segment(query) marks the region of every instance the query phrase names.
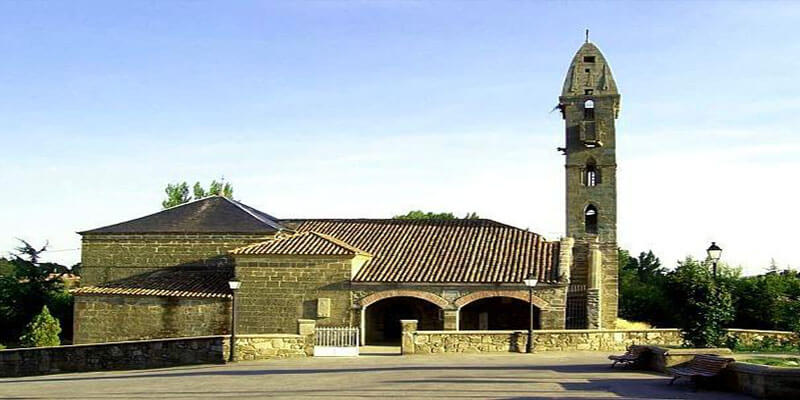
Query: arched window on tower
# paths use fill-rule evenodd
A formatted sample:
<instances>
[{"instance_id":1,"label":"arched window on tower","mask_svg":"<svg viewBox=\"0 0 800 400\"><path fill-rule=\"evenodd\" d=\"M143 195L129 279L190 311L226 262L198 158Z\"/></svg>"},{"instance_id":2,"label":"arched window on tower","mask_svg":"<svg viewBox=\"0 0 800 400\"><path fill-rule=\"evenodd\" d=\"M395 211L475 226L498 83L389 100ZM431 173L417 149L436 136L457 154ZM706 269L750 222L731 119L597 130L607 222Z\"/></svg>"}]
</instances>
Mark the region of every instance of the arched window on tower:
<instances>
[{"instance_id":1,"label":"arched window on tower","mask_svg":"<svg viewBox=\"0 0 800 400\"><path fill-rule=\"evenodd\" d=\"M591 204L586 207L585 214L585 229L586 233L591 233L595 234L598 233L598 212L595 206Z\"/></svg>"},{"instance_id":2,"label":"arched window on tower","mask_svg":"<svg viewBox=\"0 0 800 400\"><path fill-rule=\"evenodd\" d=\"M594 121L595 117L594 110L595 105L593 100L589 99L584 102L584 120L587 121Z\"/></svg>"},{"instance_id":3,"label":"arched window on tower","mask_svg":"<svg viewBox=\"0 0 800 400\"><path fill-rule=\"evenodd\" d=\"M600 176L599 169L596 164L596 162L593 158L589 158L585 167L584 172L583 182L585 186L590 187L597 186L600 182Z\"/></svg>"}]
</instances>

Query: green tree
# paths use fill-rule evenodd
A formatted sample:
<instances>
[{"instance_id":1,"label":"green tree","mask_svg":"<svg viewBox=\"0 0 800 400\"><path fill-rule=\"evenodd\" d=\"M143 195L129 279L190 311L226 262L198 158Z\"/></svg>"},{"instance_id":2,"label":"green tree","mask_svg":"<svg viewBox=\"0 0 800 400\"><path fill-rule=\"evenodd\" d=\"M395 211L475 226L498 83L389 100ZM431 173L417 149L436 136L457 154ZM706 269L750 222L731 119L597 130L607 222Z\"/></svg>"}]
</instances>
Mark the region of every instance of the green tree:
<instances>
[{"instance_id":1,"label":"green tree","mask_svg":"<svg viewBox=\"0 0 800 400\"><path fill-rule=\"evenodd\" d=\"M453 213L447 212L438 213L430 212L426 212L419 210L412 210L405 214L401 215L397 215L393 216L393 219L402 220L451 220L458 219ZM480 219L476 212L471 212L466 215L463 219Z\"/></svg>"},{"instance_id":2,"label":"green tree","mask_svg":"<svg viewBox=\"0 0 800 400\"><path fill-rule=\"evenodd\" d=\"M779 269L779 268L775 259L773 258L771 258L770 263L770 265L766 267L766 271L769 273L777 273Z\"/></svg>"},{"instance_id":3,"label":"green tree","mask_svg":"<svg viewBox=\"0 0 800 400\"><path fill-rule=\"evenodd\" d=\"M794 330L800 323L800 275L795 271L787 270L779 273L773 271L762 275L746 277L736 280L733 287L734 302L736 309L736 317L734 326L741 328L776 330Z\"/></svg>"},{"instance_id":4,"label":"green tree","mask_svg":"<svg viewBox=\"0 0 800 400\"><path fill-rule=\"evenodd\" d=\"M165 190L167 196L166 200L162 201L162 205L165 209L189 202L191 199L189 193L189 188L187 182L180 182L173 184L168 184Z\"/></svg>"},{"instance_id":5,"label":"green tree","mask_svg":"<svg viewBox=\"0 0 800 400\"><path fill-rule=\"evenodd\" d=\"M24 347L47 347L60 345L59 333L62 331L59 322L50 313L47 306L43 306L41 312L35 316L31 322L26 326L24 334L20 338L20 344Z\"/></svg>"},{"instance_id":6,"label":"green tree","mask_svg":"<svg viewBox=\"0 0 800 400\"><path fill-rule=\"evenodd\" d=\"M13 268L13 273L0 276L0 340L4 342L16 341L20 336L25 325L46 305L54 312L55 317L59 319L68 330L64 333L66 339L71 336L72 316L72 296L65 290L61 277L69 271L65 266L54 263L41 262L42 253L46 251L47 245L40 248L35 248L24 240L20 240L21 244L12 255L10 262Z\"/></svg>"},{"instance_id":7,"label":"green tree","mask_svg":"<svg viewBox=\"0 0 800 400\"><path fill-rule=\"evenodd\" d=\"M3 257L0 257L0 276L5 276L14 274L15 269L13 265L10 261Z\"/></svg>"},{"instance_id":8,"label":"green tree","mask_svg":"<svg viewBox=\"0 0 800 400\"><path fill-rule=\"evenodd\" d=\"M620 297L619 301L620 311L620 317L633 321L645 322L658 327L672 327L676 325L676 318L671 306L670 298L667 289L667 280L666 271L661 265L660 261L652 251L641 252L638 258L631 257L626 250L619 249L619 276L620 282L619 289Z\"/></svg>"},{"instance_id":9,"label":"green tree","mask_svg":"<svg viewBox=\"0 0 800 400\"><path fill-rule=\"evenodd\" d=\"M201 182L196 182L193 188L194 199L196 200L207 197L212 196L223 196L227 198L233 198L233 189L231 184L223 181L212 180L208 190L205 190L200 183Z\"/></svg>"},{"instance_id":10,"label":"green tree","mask_svg":"<svg viewBox=\"0 0 800 400\"><path fill-rule=\"evenodd\" d=\"M207 197L217 195L232 199L233 197L233 186L222 178L221 182L213 179L207 190L197 181L192 188L191 195L188 183L184 181L171 184L168 184L165 190L167 197L162 203L163 208L168 208L183 204L193 200L198 200Z\"/></svg>"},{"instance_id":11,"label":"green tree","mask_svg":"<svg viewBox=\"0 0 800 400\"><path fill-rule=\"evenodd\" d=\"M691 258L678 263L678 268L668 274L668 284L669 294L678 316L678 325L682 329L684 340L689 344L695 347L710 347L721 346L725 344L727 337L725 329L734 317L734 309L731 296L730 281L737 278L735 271L728 270L724 265L720 268L721 276L717 280L713 277L709 267Z\"/></svg>"}]
</instances>

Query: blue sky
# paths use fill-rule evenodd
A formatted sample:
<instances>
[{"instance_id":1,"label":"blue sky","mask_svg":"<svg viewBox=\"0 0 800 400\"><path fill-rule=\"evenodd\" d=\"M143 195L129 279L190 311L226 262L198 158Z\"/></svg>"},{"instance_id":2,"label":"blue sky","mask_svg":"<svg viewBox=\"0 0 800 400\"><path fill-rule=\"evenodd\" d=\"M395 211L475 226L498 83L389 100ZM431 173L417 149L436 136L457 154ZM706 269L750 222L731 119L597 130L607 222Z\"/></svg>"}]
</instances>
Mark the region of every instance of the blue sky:
<instances>
[{"instance_id":1,"label":"blue sky","mask_svg":"<svg viewBox=\"0 0 800 400\"><path fill-rule=\"evenodd\" d=\"M5 2L0 2L0 138L4 148L0 180L0 250L12 249L18 236L38 244L50 240L53 260L73 264L80 256L77 232L158 211L166 183L182 180L207 182L222 175L234 185L236 199L279 217L387 217L413 209L477 214L558 238L564 230L563 158L554 149L563 144L563 120L550 110L556 105L566 69L587 28L609 61L622 94L622 110L618 121L619 245L634 252L653 249L669 267L686 255L702 256L711 239L721 244L725 261L743 266L746 273L759 273L773 256L780 266L800 267L795 241L800 155L800 48L796 23L800 18L800 5L790 2L236 2Z\"/></svg>"}]
</instances>

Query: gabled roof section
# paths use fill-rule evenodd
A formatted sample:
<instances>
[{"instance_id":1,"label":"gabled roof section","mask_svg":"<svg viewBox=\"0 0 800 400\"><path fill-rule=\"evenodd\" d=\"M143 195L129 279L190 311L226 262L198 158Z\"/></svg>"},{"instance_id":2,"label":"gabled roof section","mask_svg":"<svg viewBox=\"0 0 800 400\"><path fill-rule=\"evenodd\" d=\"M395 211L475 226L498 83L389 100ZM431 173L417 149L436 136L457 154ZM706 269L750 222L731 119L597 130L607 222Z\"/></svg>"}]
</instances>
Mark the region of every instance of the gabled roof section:
<instances>
[{"instance_id":1,"label":"gabled roof section","mask_svg":"<svg viewBox=\"0 0 800 400\"><path fill-rule=\"evenodd\" d=\"M71 291L74 295L112 295L135 296L160 296L198 298L230 298L231 294L228 284L232 271L166 269L91 286L80 287Z\"/></svg>"},{"instance_id":2,"label":"gabled roof section","mask_svg":"<svg viewBox=\"0 0 800 400\"><path fill-rule=\"evenodd\" d=\"M274 233L284 229L283 225L275 218L269 215L237 201L220 196L212 196L166 209L150 215L120 223L81 232L79 234L149 233Z\"/></svg>"},{"instance_id":3,"label":"gabled roof section","mask_svg":"<svg viewBox=\"0 0 800 400\"><path fill-rule=\"evenodd\" d=\"M520 283L533 272L541 282L558 282L559 241L547 241L540 235L488 219L424 220L366 219L306 219L302 220L282 220L284 224L299 232L314 232L330 236L371 254L372 258L357 273L352 282L433 283Z\"/></svg>"},{"instance_id":4,"label":"gabled roof section","mask_svg":"<svg viewBox=\"0 0 800 400\"><path fill-rule=\"evenodd\" d=\"M369 254L340 240L330 236L313 231L307 231L293 235L279 238L235 249L229 253L239 255L358 255L369 255Z\"/></svg>"}]
</instances>

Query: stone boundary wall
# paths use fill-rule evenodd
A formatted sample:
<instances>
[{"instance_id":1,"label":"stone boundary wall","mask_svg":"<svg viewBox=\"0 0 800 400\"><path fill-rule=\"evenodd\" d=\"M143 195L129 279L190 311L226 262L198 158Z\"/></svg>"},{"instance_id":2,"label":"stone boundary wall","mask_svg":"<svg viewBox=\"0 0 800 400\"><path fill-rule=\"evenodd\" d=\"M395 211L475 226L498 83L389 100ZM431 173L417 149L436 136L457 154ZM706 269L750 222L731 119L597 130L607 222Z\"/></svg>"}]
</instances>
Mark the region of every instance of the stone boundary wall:
<instances>
[{"instance_id":1,"label":"stone boundary wall","mask_svg":"<svg viewBox=\"0 0 800 400\"><path fill-rule=\"evenodd\" d=\"M296 334L248 334L248 335L236 335L236 360L260 360L278 358L289 358L304 357L313 355L313 336L307 336ZM229 350L229 340L226 339L224 345L225 355Z\"/></svg>"},{"instance_id":2,"label":"stone boundary wall","mask_svg":"<svg viewBox=\"0 0 800 400\"><path fill-rule=\"evenodd\" d=\"M583 350L606 351L624 351L629 345L650 345L676 347L683 345L683 340L679 329L660 329L628 330L605 329L535 330L533 336L533 351L570 351ZM417 331L413 320L403 321L403 354L506 352L525 352L528 336L526 331ZM781 343L786 342L797 343L798 337L795 333L783 331L766 331L735 329L729 329L729 334L738 338L741 343L753 343L769 338Z\"/></svg>"},{"instance_id":3,"label":"stone boundary wall","mask_svg":"<svg viewBox=\"0 0 800 400\"><path fill-rule=\"evenodd\" d=\"M777 344L785 345L783 344L800 345L800 334L794 332L788 331L760 330L744 329L728 329L728 334L737 338L739 344L744 345L754 345L761 344L766 339L772 340Z\"/></svg>"},{"instance_id":4,"label":"stone boundary wall","mask_svg":"<svg viewBox=\"0 0 800 400\"><path fill-rule=\"evenodd\" d=\"M228 336L205 336L199 337L176 338L134 341L32 348L27 348L0 350L0 377L9 377L74 372L159 368L193 364L224 363L226 359L224 350Z\"/></svg>"},{"instance_id":5,"label":"stone boundary wall","mask_svg":"<svg viewBox=\"0 0 800 400\"><path fill-rule=\"evenodd\" d=\"M10 377L75 372L160 368L196 364L225 363L230 357L230 336L225 335L189 337L72 345L49 347L8 349L0 351L0 377ZM315 324L315 320L297 320L297 334L254 334L236 335L236 345L235 360L260 360L278 358L303 357L313 355Z\"/></svg>"},{"instance_id":6,"label":"stone boundary wall","mask_svg":"<svg viewBox=\"0 0 800 400\"><path fill-rule=\"evenodd\" d=\"M533 351L560 351L593 350L621 351L634 344L656 344L670 346L678 346L683 343L678 329L651 329L649 330L535 330L533 337ZM525 352L528 338L527 331L417 331L415 332L404 332L404 336L413 337L413 340L403 341L403 354L509 352Z\"/></svg>"},{"instance_id":7,"label":"stone boundary wall","mask_svg":"<svg viewBox=\"0 0 800 400\"><path fill-rule=\"evenodd\" d=\"M759 398L774 399L800 399L800 368L775 367L741 362L734 362L722 371L720 379L724 388L728 390L745 393Z\"/></svg>"}]
</instances>

